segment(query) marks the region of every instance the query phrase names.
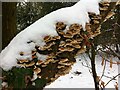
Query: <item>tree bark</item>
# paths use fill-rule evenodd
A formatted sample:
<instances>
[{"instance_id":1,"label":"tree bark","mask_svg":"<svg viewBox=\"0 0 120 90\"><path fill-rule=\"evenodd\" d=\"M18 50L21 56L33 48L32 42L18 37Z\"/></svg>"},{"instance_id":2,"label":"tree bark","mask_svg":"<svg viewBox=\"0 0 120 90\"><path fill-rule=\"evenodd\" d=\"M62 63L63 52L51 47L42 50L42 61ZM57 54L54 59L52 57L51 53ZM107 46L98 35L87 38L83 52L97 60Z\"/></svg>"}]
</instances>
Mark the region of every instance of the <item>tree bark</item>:
<instances>
[{"instance_id":1,"label":"tree bark","mask_svg":"<svg viewBox=\"0 0 120 90\"><path fill-rule=\"evenodd\" d=\"M92 45L91 50L91 60L92 72L94 80L95 88L95 90L99 90L99 81L97 80L97 76L95 64L95 56L96 54L94 45Z\"/></svg>"},{"instance_id":2,"label":"tree bark","mask_svg":"<svg viewBox=\"0 0 120 90\"><path fill-rule=\"evenodd\" d=\"M2 5L2 48L5 48L13 37L15 36L16 32L16 2L3 2Z\"/></svg>"}]
</instances>

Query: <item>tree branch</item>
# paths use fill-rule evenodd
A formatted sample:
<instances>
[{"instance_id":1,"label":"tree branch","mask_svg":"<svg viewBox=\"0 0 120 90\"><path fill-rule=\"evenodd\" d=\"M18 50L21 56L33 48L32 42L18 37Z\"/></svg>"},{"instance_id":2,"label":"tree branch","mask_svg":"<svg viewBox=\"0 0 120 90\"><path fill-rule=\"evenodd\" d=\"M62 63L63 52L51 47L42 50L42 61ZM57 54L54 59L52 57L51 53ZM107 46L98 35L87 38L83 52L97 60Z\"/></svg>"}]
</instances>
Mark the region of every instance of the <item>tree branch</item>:
<instances>
[{"instance_id":1,"label":"tree branch","mask_svg":"<svg viewBox=\"0 0 120 90\"><path fill-rule=\"evenodd\" d=\"M115 76L109 81L104 85L106 86L113 80L120 75L120 72L119 74Z\"/></svg>"}]
</instances>

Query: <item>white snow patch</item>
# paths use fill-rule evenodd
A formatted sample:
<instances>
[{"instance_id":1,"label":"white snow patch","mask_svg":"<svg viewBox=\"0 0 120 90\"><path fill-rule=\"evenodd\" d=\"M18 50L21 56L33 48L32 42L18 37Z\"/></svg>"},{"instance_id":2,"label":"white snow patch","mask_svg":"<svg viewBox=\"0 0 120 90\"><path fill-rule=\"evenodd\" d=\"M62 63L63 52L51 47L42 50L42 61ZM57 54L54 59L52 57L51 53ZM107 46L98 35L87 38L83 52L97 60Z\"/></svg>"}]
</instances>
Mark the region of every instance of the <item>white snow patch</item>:
<instances>
[{"instance_id":1,"label":"white snow patch","mask_svg":"<svg viewBox=\"0 0 120 90\"><path fill-rule=\"evenodd\" d=\"M1 52L0 57L0 67L1 67L5 70L10 70L13 66L17 66L17 62L16 64L17 59L31 59L31 50L34 50L35 45L39 45L41 46L45 45L45 42L43 41L43 37L47 35L56 36L58 35L55 29L55 23L60 21L64 22L68 25L75 23L78 23L82 25L85 30L85 24L89 22L89 19L88 12L92 12L98 14L99 14L99 4L98 6L99 0L80 0L78 3L73 6L64 8L54 11L51 13L38 20L34 23L21 32L13 38L13 39L7 47ZM22 52L26 53L26 55L22 57L19 56L19 53ZM28 44L27 42L30 42L31 40L32 42Z\"/></svg>"},{"instance_id":2,"label":"white snow patch","mask_svg":"<svg viewBox=\"0 0 120 90\"><path fill-rule=\"evenodd\" d=\"M81 56L77 58L77 62L72 66L72 69L69 74L68 74L64 76L59 77L59 78L49 85L44 88L94 88L94 81L92 75L90 68L87 68L90 67L91 67L89 57L86 55L85 54L81 55ZM112 69L111 67L110 69L110 65L107 61L106 66L105 73L104 75L109 77L104 77L103 75L102 81L106 82L105 83L105 84L112 78L118 74L118 65L113 65ZM99 56L96 56L96 69L98 76L101 76L102 75L103 67L101 64L102 60L103 59ZM119 82L118 81L118 78L116 78L117 80L114 80L109 83L106 87L107 88L114 88L115 82ZM76 72L77 71L82 73L78 75L73 72ZM119 60L117 58L113 58L114 62L115 61ZM89 66L87 67L86 67L87 65Z\"/></svg>"},{"instance_id":3,"label":"white snow patch","mask_svg":"<svg viewBox=\"0 0 120 90\"><path fill-rule=\"evenodd\" d=\"M8 87L8 83L6 82L2 82L1 86L2 84L2 87L6 87L7 88Z\"/></svg>"},{"instance_id":4,"label":"white snow patch","mask_svg":"<svg viewBox=\"0 0 120 90\"><path fill-rule=\"evenodd\" d=\"M37 75L38 74L34 73L33 78L30 80L33 81L37 79Z\"/></svg>"},{"instance_id":5,"label":"white snow patch","mask_svg":"<svg viewBox=\"0 0 120 90\"><path fill-rule=\"evenodd\" d=\"M47 59L47 55L42 55L38 53L36 53L36 54L38 58L38 60L46 60Z\"/></svg>"}]
</instances>

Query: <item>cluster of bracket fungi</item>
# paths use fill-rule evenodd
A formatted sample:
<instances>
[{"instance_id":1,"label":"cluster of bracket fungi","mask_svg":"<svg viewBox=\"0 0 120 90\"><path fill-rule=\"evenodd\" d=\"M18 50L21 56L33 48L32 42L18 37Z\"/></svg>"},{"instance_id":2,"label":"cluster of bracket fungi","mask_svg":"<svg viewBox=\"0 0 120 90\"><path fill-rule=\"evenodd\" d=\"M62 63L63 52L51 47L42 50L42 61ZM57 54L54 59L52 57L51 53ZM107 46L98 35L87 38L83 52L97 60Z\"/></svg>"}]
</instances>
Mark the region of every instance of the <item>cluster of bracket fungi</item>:
<instances>
[{"instance_id":1,"label":"cluster of bracket fungi","mask_svg":"<svg viewBox=\"0 0 120 90\"><path fill-rule=\"evenodd\" d=\"M18 64L22 67L28 68L32 68L35 75L36 73L38 79L39 78L43 78L47 80L47 83L49 83L55 80L59 77L66 74L70 72L71 67L75 62L76 61L75 58L76 55L82 53L86 51L86 47L91 46L91 44L88 40L94 37L95 37L100 34L100 24L105 16L106 16L105 12L109 9L109 2L101 2L100 5L100 12L103 14L98 15L93 14L95 13L89 13L89 16L91 20L89 24L88 22L85 27L86 31L83 30L82 25L76 23L69 26L67 25L63 22L57 22L56 25L56 30L58 34L58 36L45 36L44 38L44 42L47 44L42 47L41 46L37 46L36 45L35 50L31 51L32 56L33 60L18 60ZM42 54L44 55L48 55L47 59L45 61L43 60L38 60L37 57L36 53ZM21 52L20 55L24 55L24 52Z\"/></svg>"}]
</instances>

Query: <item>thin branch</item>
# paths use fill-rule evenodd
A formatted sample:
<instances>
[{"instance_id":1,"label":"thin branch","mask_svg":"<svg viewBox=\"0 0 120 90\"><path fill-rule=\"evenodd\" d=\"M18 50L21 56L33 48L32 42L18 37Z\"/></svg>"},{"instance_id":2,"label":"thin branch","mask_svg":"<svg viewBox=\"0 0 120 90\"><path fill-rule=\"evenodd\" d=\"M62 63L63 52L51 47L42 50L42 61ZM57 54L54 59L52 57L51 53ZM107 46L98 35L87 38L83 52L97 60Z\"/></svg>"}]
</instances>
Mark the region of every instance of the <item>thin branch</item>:
<instances>
[{"instance_id":1,"label":"thin branch","mask_svg":"<svg viewBox=\"0 0 120 90\"><path fill-rule=\"evenodd\" d=\"M89 52L87 54L91 61L91 59L92 59Z\"/></svg>"},{"instance_id":2,"label":"thin branch","mask_svg":"<svg viewBox=\"0 0 120 90\"><path fill-rule=\"evenodd\" d=\"M87 67L90 73L92 73L91 70L92 68L90 66L88 61L84 55L81 56L83 56L86 63L86 65L85 65L82 63L83 66Z\"/></svg>"},{"instance_id":3,"label":"thin branch","mask_svg":"<svg viewBox=\"0 0 120 90\"><path fill-rule=\"evenodd\" d=\"M84 55L83 56L86 62L87 66L91 68L88 61Z\"/></svg>"},{"instance_id":4,"label":"thin branch","mask_svg":"<svg viewBox=\"0 0 120 90\"><path fill-rule=\"evenodd\" d=\"M120 26L117 22L116 25L120 27Z\"/></svg>"},{"instance_id":5,"label":"thin branch","mask_svg":"<svg viewBox=\"0 0 120 90\"><path fill-rule=\"evenodd\" d=\"M102 74L99 80L100 82L101 80L104 75L106 64L106 59L105 62L103 69Z\"/></svg>"},{"instance_id":6,"label":"thin branch","mask_svg":"<svg viewBox=\"0 0 120 90\"><path fill-rule=\"evenodd\" d=\"M120 57L120 55L107 46L105 46L106 48L110 50L113 54L113 55L118 57L119 59Z\"/></svg>"},{"instance_id":7,"label":"thin branch","mask_svg":"<svg viewBox=\"0 0 120 90\"><path fill-rule=\"evenodd\" d=\"M118 62L113 62L112 60L112 64L120 64L119 60ZM104 61L110 62L108 59L104 58L106 60ZM103 52L108 54L108 53L102 50L101 51ZM99 54L101 57L103 56Z\"/></svg>"},{"instance_id":8,"label":"thin branch","mask_svg":"<svg viewBox=\"0 0 120 90\"><path fill-rule=\"evenodd\" d=\"M105 75L104 76L104 77L112 79L112 78L114 78L106 75ZM113 80L117 80L115 79L113 79Z\"/></svg>"},{"instance_id":9,"label":"thin branch","mask_svg":"<svg viewBox=\"0 0 120 90\"><path fill-rule=\"evenodd\" d=\"M82 64L83 66L91 69L92 68L87 65L83 64L83 61Z\"/></svg>"},{"instance_id":10,"label":"thin branch","mask_svg":"<svg viewBox=\"0 0 120 90\"><path fill-rule=\"evenodd\" d=\"M120 75L120 72L119 74L115 76L104 85L106 86L113 80Z\"/></svg>"}]
</instances>

